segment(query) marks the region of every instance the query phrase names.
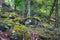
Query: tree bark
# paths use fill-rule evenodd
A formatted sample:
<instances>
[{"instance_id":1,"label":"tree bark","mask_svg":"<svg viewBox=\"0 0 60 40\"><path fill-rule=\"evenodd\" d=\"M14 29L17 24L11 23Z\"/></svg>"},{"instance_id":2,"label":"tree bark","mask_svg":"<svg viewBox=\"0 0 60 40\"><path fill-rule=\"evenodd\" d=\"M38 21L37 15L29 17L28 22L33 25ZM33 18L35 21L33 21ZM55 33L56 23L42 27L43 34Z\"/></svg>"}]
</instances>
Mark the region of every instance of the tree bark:
<instances>
[{"instance_id":1,"label":"tree bark","mask_svg":"<svg viewBox=\"0 0 60 40\"><path fill-rule=\"evenodd\" d=\"M2 7L2 0L0 0L0 7Z\"/></svg>"},{"instance_id":2,"label":"tree bark","mask_svg":"<svg viewBox=\"0 0 60 40\"><path fill-rule=\"evenodd\" d=\"M55 27L58 27L58 0L55 0L55 21L56 19L55 23Z\"/></svg>"},{"instance_id":3,"label":"tree bark","mask_svg":"<svg viewBox=\"0 0 60 40\"><path fill-rule=\"evenodd\" d=\"M28 0L27 11L28 9L27 17L31 15L30 12L30 0Z\"/></svg>"},{"instance_id":4,"label":"tree bark","mask_svg":"<svg viewBox=\"0 0 60 40\"><path fill-rule=\"evenodd\" d=\"M22 16L24 19L25 14L24 16L25 12L25 7L24 0L22 0L22 5L23 3L22 8Z\"/></svg>"}]
</instances>

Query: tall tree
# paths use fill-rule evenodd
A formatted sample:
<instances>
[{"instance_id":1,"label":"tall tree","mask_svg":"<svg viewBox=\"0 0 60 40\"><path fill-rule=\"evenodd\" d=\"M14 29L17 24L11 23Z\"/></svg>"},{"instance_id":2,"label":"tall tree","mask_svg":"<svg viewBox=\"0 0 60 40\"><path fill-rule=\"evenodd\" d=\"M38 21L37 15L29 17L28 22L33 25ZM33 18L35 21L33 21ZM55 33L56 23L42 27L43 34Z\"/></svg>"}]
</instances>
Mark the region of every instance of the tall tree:
<instances>
[{"instance_id":1,"label":"tall tree","mask_svg":"<svg viewBox=\"0 0 60 40\"><path fill-rule=\"evenodd\" d=\"M58 0L55 0L55 21L56 19L55 23L55 27L58 27Z\"/></svg>"},{"instance_id":2,"label":"tall tree","mask_svg":"<svg viewBox=\"0 0 60 40\"><path fill-rule=\"evenodd\" d=\"M26 1L22 0L22 15L23 19L25 15L25 2Z\"/></svg>"},{"instance_id":3,"label":"tall tree","mask_svg":"<svg viewBox=\"0 0 60 40\"><path fill-rule=\"evenodd\" d=\"M2 0L0 0L0 7L2 7Z\"/></svg>"},{"instance_id":4,"label":"tall tree","mask_svg":"<svg viewBox=\"0 0 60 40\"><path fill-rule=\"evenodd\" d=\"M28 1L27 9L28 11L27 16L28 16L32 15L30 13L30 0L26 0Z\"/></svg>"}]
</instances>

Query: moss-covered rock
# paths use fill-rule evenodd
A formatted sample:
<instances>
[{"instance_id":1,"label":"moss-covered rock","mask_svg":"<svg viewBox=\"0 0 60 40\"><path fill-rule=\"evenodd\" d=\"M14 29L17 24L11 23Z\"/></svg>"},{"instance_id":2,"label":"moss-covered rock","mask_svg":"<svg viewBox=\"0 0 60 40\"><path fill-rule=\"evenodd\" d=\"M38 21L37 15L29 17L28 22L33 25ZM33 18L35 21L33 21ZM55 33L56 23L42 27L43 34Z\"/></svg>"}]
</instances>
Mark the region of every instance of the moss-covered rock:
<instances>
[{"instance_id":1,"label":"moss-covered rock","mask_svg":"<svg viewBox=\"0 0 60 40\"><path fill-rule=\"evenodd\" d=\"M20 39L23 38L26 40L29 40L29 36L28 29L24 26L20 24L21 25L15 25L13 29L12 34L17 35L15 36L19 36Z\"/></svg>"}]
</instances>

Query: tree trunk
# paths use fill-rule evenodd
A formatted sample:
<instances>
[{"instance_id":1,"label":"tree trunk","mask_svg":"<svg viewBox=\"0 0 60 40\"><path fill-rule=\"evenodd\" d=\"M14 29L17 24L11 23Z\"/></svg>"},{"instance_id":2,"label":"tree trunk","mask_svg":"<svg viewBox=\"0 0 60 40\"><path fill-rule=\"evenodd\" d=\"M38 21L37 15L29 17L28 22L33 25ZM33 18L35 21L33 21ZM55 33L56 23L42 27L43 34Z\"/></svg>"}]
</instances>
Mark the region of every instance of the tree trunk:
<instances>
[{"instance_id":1,"label":"tree trunk","mask_svg":"<svg viewBox=\"0 0 60 40\"><path fill-rule=\"evenodd\" d=\"M16 4L14 8L15 10L16 12Z\"/></svg>"},{"instance_id":2,"label":"tree trunk","mask_svg":"<svg viewBox=\"0 0 60 40\"><path fill-rule=\"evenodd\" d=\"M55 0L55 21L56 19L55 23L55 27L58 27L58 0Z\"/></svg>"},{"instance_id":3,"label":"tree trunk","mask_svg":"<svg viewBox=\"0 0 60 40\"><path fill-rule=\"evenodd\" d=\"M0 7L2 7L2 0L0 0Z\"/></svg>"},{"instance_id":4,"label":"tree trunk","mask_svg":"<svg viewBox=\"0 0 60 40\"><path fill-rule=\"evenodd\" d=\"M25 7L24 0L22 0L22 5L23 3L22 8L22 16L24 19L25 14L24 16L25 12Z\"/></svg>"},{"instance_id":5,"label":"tree trunk","mask_svg":"<svg viewBox=\"0 0 60 40\"><path fill-rule=\"evenodd\" d=\"M31 15L30 12L30 0L28 0L27 10L28 9L27 17Z\"/></svg>"}]
</instances>

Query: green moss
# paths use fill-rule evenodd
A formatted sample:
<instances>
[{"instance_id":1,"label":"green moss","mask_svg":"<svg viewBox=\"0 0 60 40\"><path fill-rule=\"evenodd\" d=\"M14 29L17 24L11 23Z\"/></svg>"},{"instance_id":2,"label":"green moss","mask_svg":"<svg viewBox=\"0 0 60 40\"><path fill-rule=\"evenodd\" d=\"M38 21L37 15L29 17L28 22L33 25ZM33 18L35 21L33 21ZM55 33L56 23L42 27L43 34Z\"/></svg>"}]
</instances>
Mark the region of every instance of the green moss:
<instances>
[{"instance_id":1,"label":"green moss","mask_svg":"<svg viewBox=\"0 0 60 40\"><path fill-rule=\"evenodd\" d=\"M40 36L39 34L39 38L47 39L49 37L44 36L46 35L41 34Z\"/></svg>"},{"instance_id":2,"label":"green moss","mask_svg":"<svg viewBox=\"0 0 60 40\"><path fill-rule=\"evenodd\" d=\"M17 17L13 20L16 21L18 21L22 19L23 18Z\"/></svg>"},{"instance_id":3,"label":"green moss","mask_svg":"<svg viewBox=\"0 0 60 40\"><path fill-rule=\"evenodd\" d=\"M50 24L46 23L44 23L43 26L50 26Z\"/></svg>"},{"instance_id":4,"label":"green moss","mask_svg":"<svg viewBox=\"0 0 60 40\"><path fill-rule=\"evenodd\" d=\"M24 26L20 24L21 25L16 25L13 30L18 30L22 32L28 32L28 31L27 27Z\"/></svg>"}]
</instances>

